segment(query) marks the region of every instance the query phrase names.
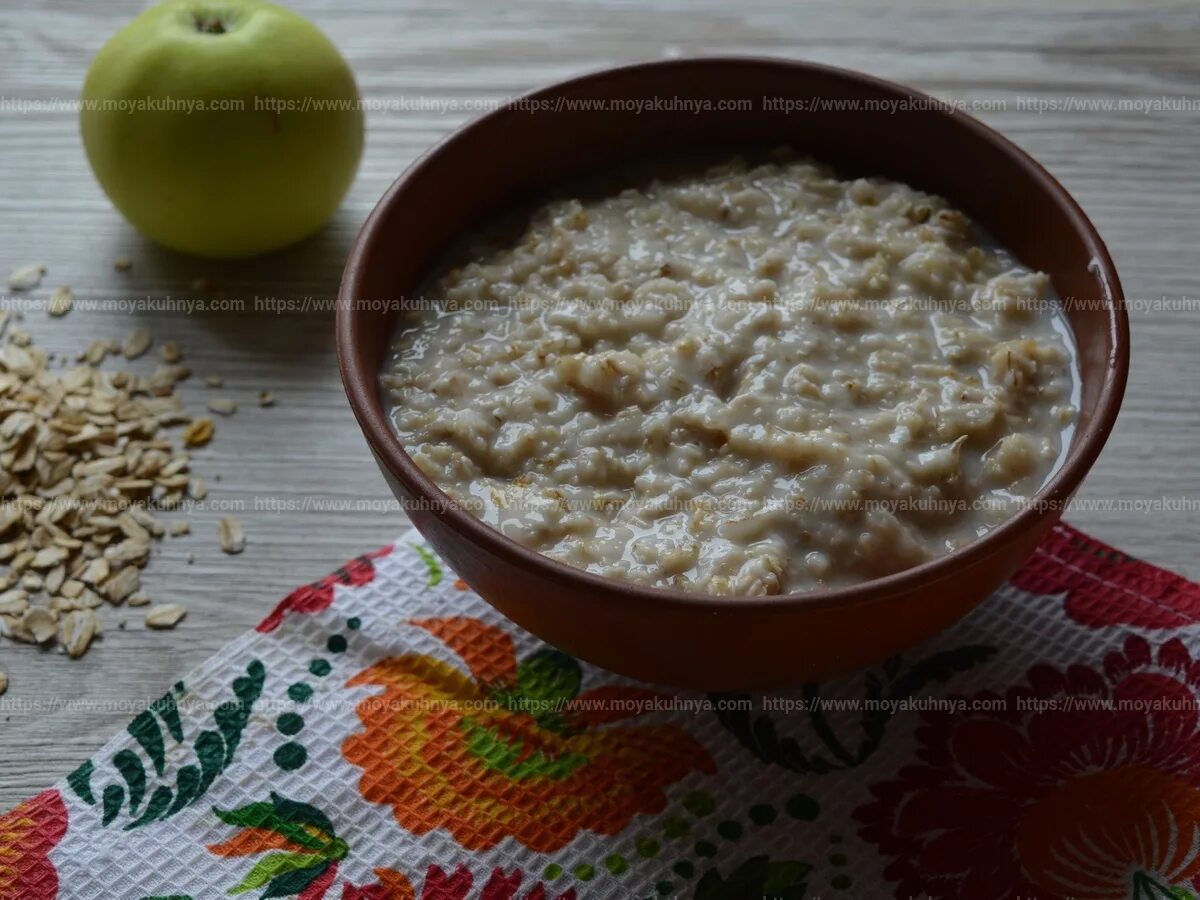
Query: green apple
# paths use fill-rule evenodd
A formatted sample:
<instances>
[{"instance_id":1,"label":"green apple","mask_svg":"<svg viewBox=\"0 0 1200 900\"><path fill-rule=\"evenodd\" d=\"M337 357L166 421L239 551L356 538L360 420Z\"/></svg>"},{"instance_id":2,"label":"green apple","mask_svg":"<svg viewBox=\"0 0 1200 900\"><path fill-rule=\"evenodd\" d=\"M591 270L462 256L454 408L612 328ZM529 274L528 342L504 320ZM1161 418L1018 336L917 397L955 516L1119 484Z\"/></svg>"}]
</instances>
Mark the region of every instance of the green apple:
<instances>
[{"instance_id":1,"label":"green apple","mask_svg":"<svg viewBox=\"0 0 1200 900\"><path fill-rule=\"evenodd\" d=\"M362 110L353 74L335 47L307 18L263 0L168 0L143 12L102 48L91 65L83 89L81 125L85 150L101 186L124 216L148 237L170 248L201 256L224 258L244 257L280 248L314 233L336 209L353 179L364 143Z\"/></svg>"}]
</instances>

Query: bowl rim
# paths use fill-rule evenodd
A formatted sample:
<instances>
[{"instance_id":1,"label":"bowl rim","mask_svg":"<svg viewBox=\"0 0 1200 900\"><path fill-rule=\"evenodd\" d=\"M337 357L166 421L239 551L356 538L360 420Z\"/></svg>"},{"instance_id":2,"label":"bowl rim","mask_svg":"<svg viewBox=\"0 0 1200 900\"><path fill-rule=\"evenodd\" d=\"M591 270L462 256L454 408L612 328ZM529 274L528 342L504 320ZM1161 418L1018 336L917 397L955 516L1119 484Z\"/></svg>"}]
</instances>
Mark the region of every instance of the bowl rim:
<instances>
[{"instance_id":1,"label":"bowl rim","mask_svg":"<svg viewBox=\"0 0 1200 900\"><path fill-rule=\"evenodd\" d=\"M429 513L445 519L449 527L479 547L519 569L532 570L545 581L595 589L595 593L616 594L631 601L717 613L802 607L806 610L865 605L942 580L961 568L977 563L1022 530L1036 526L1051 511L1061 511L1096 460L1116 420L1126 386L1130 354L1129 324L1124 294L1112 259L1099 233L1073 197L1039 162L997 131L977 119L916 88L856 71L804 60L752 55L706 55L641 62L604 68L561 80L514 98L513 103L534 101L598 81L709 66L756 66L796 70L847 81L858 86L916 100L926 109L953 120L1002 152L1036 183L1065 214L1073 231L1082 238L1100 281L1112 345L1091 421L1076 437L1061 465L1017 514L960 548L914 567L852 585L766 596L719 595L640 585L575 568L521 545L459 506L415 465L392 428L382 404L372 399L378 373L375 361L365 359L358 346L356 296L378 240L381 222L409 185L422 177L433 158L508 111L510 103L470 119L426 150L390 185L361 227L345 264L336 308L336 343L340 372L350 405L374 455L414 496L429 503Z\"/></svg>"}]
</instances>

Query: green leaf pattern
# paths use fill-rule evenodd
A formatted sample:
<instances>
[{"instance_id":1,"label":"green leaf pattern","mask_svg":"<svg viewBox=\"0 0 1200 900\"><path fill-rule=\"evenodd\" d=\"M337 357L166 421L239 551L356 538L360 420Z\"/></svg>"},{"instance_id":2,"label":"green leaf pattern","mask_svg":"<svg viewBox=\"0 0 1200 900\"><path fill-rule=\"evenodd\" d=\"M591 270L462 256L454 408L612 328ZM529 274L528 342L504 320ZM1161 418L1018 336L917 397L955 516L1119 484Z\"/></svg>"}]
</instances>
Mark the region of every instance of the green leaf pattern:
<instances>
[{"instance_id":1,"label":"green leaf pattern","mask_svg":"<svg viewBox=\"0 0 1200 900\"><path fill-rule=\"evenodd\" d=\"M269 801L260 801L229 810L213 807L213 813L221 822L238 828L272 832L279 835L290 843L304 847L306 851L269 852L258 860L237 885L226 892L232 896L265 887L261 898L290 897L304 892L349 854L349 846L337 835L331 820L316 807L272 792ZM225 849L223 853L234 855L250 855L254 850L245 849L236 851Z\"/></svg>"},{"instance_id":2,"label":"green leaf pattern","mask_svg":"<svg viewBox=\"0 0 1200 900\"><path fill-rule=\"evenodd\" d=\"M123 828L129 830L172 817L201 798L214 781L233 761L254 704L261 696L266 674L263 664L255 659L247 665L245 674L234 679L231 689L234 698L218 706L213 714L214 729L201 730L190 748L196 762L183 762L172 775L167 770L167 735L176 747L184 743L184 733L177 700L186 692L183 683L178 681L169 692L132 720L126 730L142 753L127 747L116 752L111 759L112 770L122 781L106 783L101 792L101 824L106 827L121 818L123 810L128 820ZM68 776L68 785L84 803L93 806L97 802L92 784L97 772L96 763L89 759ZM153 780L165 779L167 783L151 784ZM141 808L148 791L149 799Z\"/></svg>"}]
</instances>

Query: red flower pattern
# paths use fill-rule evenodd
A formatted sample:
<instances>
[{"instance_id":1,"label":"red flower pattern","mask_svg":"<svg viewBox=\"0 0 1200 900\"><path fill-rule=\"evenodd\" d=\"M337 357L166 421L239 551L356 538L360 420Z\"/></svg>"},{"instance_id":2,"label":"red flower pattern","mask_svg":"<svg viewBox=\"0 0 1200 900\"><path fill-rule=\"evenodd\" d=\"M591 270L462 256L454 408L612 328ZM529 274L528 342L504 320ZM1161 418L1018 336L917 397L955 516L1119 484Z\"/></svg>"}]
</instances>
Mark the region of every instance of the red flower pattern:
<instances>
[{"instance_id":1,"label":"red flower pattern","mask_svg":"<svg viewBox=\"0 0 1200 900\"><path fill-rule=\"evenodd\" d=\"M0 817L0 900L50 900L58 895L59 881L57 872L48 855L67 831L68 813L58 791L51 789L40 794Z\"/></svg>"},{"instance_id":2,"label":"red flower pattern","mask_svg":"<svg viewBox=\"0 0 1200 900\"><path fill-rule=\"evenodd\" d=\"M374 560L387 556L393 549L392 544L373 552L356 558L323 579L296 589L286 596L256 628L259 633L269 633L278 628L287 614L292 613L314 614L329 608L333 604L335 586L355 587L371 582L375 576Z\"/></svg>"},{"instance_id":3,"label":"red flower pattern","mask_svg":"<svg viewBox=\"0 0 1200 900\"><path fill-rule=\"evenodd\" d=\"M1168 886L1200 887L1200 667L1179 639L1170 640L1155 651L1145 639L1133 635L1104 659L1102 671L1079 664L1060 670L1045 664L1032 667L1025 682L1000 695L987 691L967 700L968 713L927 713L917 733L919 763L902 768L894 779L872 786L873 801L855 812L861 835L892 859L885 873L901 896L1012 898L1086 897L1094 900L1167 895Z\"/></svg>"},{"instance_id":4,"label":"red flower pattern","mask_svg":"<svg viewBox=\"0 0 1200 900\"><path fill-rule=\"evenodd\" d=\"M465 865L459 864L450 874L437 865L431 865L426 872L419 900L467 900L475 884L474 876ZM348 885L344 888L342 900L416 900L417 894L408 879L396 870L381 868L374 871L380 882L359 887ZM497 867L477 894L478 900L518 900L518 893L525 876L519 868L509 872ZM521 896L519 900L552 900L544 885L539 882ZM573 888L555 896L553 900L575 900L577 894Z\"/></svg>"},{"instance_id":5,"label":"red flower pattern","mask_svg":"<svg viewBox=\"0 0 1200 900\"><path fill-rule=\"evenodd\" d=\"M1059 524L1043 541L1028 562L1010 581L1020 589L1039 594L1065 594L1064 609L1073 620L1090 627L1125 625L1149 629L1174 628L1200 623L1200 586L1182 577L1137 560L1064 524Z\"/></svg>"}]
</instances>

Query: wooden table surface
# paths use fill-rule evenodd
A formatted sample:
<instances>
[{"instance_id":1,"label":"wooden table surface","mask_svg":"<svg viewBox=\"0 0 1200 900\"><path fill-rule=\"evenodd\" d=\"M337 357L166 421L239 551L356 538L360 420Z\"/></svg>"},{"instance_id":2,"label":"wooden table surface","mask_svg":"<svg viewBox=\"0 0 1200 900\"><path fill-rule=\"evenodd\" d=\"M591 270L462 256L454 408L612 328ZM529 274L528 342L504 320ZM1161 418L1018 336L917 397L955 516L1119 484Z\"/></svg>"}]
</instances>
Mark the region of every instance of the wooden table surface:
<instances>
[{"instance_id":1,"label":"wooden table surface","mask_svg":"<svg viewBox=\"0 0 1200 900\"><path fill-rule=\"evenodd\" d=\"M102 640L80 661L11 642L0 643L0 664L11 684L0 704L0 809L61 777L181 674L259 620L290 587L324 574L346 558L390 540L403 523L348 411L336 371L328 304L334 297L344 255L357 227L388 183L421 151L484 105L577 72L621 62L700 53L755 53L814 59L908 82L946 99L960 101L1042 161L1079 200L1108 241L1134 309L1132 372L1121 421L1068 520L1153 562L1198 578L1200 426L1196 397L1200 389L1200 194L1200 6L1102 3L801 3L796 0L658 0L639 4L622 0L454 0L435 4L390 0L293 0L337 43L354 68L369 106L367 146L357 181L335 220L320 236L291 251L244 264L216 264L179 257L149 245L120 220L92 178L78 138L74 102L91 54L143 5L133 0L6 0L0 32L0 270L43 260L51 270L34 299L71 284L80 307L60 321L30 310L23 325L48 349L75 354L94 336L122 336L139 324L183 344L196 375L219 374L241 409L194 459L213 488L209 504L191 513L193 536L164 543L143 577L154 598L184 603L191 613L173 633L147 633L138 611L103 610L109 627ZM241 299L248 310L237 314L121 310L119 301ZM216 546L215 520L230 510L244 522L250 544L242 556L224 556ZM282 315L254 310L256 297L309 300L310 311ZM183 390L192 408L202 405L207 389L195 378ZM275 392L277 407L260 410L254 400L260 388ZM131 273L115 272L111 262L122 255L135 260ZM197 277L209 278L215 290L203 295L191 287Z\"/></svg>"}]
</instances>

